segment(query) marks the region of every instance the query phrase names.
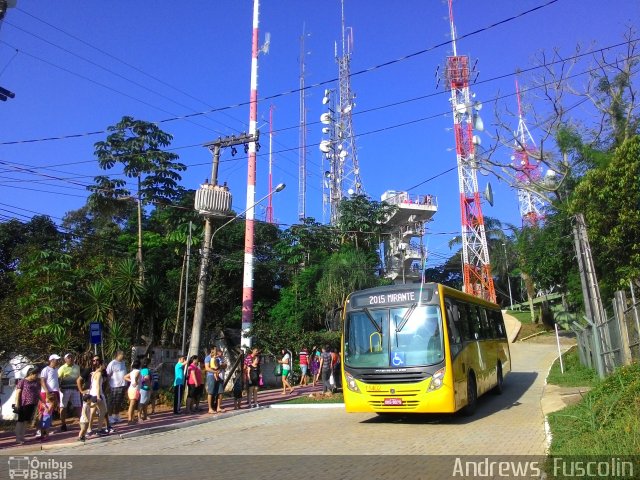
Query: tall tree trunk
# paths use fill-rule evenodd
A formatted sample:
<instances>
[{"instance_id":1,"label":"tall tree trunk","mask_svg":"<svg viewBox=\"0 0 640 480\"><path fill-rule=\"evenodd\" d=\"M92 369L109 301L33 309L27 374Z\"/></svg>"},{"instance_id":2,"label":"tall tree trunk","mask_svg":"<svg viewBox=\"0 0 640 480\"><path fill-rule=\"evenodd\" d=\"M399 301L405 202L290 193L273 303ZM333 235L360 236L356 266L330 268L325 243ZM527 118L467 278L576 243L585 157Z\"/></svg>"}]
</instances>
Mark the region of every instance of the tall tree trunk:
<instances>
[{"instance_id":1,"label":"tall tree trunk","mask_svg":"<svg viewBox=\"0 0 640 480\"><path fill-rule=\"evenodd\" d=\"M139 275L140 283L143 284L144 282L144 272L142 250L142 210L141 187L141 179L138 174L138 182L137 205L138 229L138 245L136 259L138 263L139 271Z\"/></svg>"},{"instance_id":2,"label":"tall tree trunk","mask_svg":"<svg viewBox=\"0 0 640 480\"><path fill-rule=\"evenodd\" d=\"M535 290L533 282L531 278L528 273L521 272L521 276L525 284L525 288L527 292L528 302L530 307L530 311L531 319L532 323L537 323L537 318L536 320L533 304L533 299L535 296Z\"/></svg>"},{"instance_id":3,"label":"tall tree trunk","mask_svg":"<svg viewBox=\"0 0 640 480\"><path fill-rule=\"evenodd\" d=\"M179 331L179 321L181 312L183 289L184 276L186 265L187 255L186 250L183 257L183 261L180 280L179 295L176 317L176 321L174 330L171 344L174 346L176 345L177 338Z\"/></svg>"}]
</instances>

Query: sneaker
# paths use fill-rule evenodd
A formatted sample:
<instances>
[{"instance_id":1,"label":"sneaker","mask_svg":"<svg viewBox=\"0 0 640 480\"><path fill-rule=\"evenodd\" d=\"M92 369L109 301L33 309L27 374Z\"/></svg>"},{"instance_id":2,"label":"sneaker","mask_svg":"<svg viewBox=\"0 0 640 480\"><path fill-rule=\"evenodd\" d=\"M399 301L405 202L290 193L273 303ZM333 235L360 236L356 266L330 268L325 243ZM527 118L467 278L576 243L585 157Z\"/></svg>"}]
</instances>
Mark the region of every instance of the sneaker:
<instances>
[{"instance_id":1,"label":"sneaker","mask_svg":"<svg viewBox=\"0 0 640 480\"><path fill-rule=\"evenodd\" d=\"M108 434L114 433L117 430L113 427L108 427L106 430Z\"/></svg>"},{"instance_id":2,"label":"sneaker","mask_svg":"<svg viewBox=\"0 0 640 480\"><path fill-rule=\"evenodd\" d=\"M86 434L86 436L95 436L96 434L96 432L92 430L90 432L89 430Z\"/></svg>"},{"instance_id":3,"label":"sneaker","mask_svg":"<svg viewBox=\"0 0 640 480\"><path fill-rule=\"evenodd\" d=\"M105 436L109 435L109 430L105 428L106 429L101 429L97 431L98 436Z\"/></svg>"},{"instance_id":4,"label":"sneaker","mask_svg":"<svg viewBox=\"0 0 640 480\"><path fill-rule=\"evenodd\" d=\"M40 429L38 429L35 434L36 439L37 438L40 438L42 435L42 433Z\"/></svg>"},{"instance_id":5,"label":"sneaker","mask_svg":"<svg viewBox=\"0 0 640 480\"><path fill-rule=\"evenodd\" d=\"M256 408L260 408L260 406L257 402L255 405Z\"/></svg>"},{"instance_id":6,"label":"sneaker","mask_svg":"<svg viewBox=\"0 0 640 480\"><path fill-rule=\"evenodd\" d=\"M61 424L60 431L61 432L67 432L68 430L68 428L66 424L62 425Z\"/></svg>"},{"instance_id":7,"label":"sneaker","mask_svg":"<svg viewBox=\"0 0 640 480\"><path fill-rule=\"evenodd\" d=\"M85 436L81 436L79 437L78 437L77 441L85 442L86 441L86 437Z\"/></svg>"}]
</instances>

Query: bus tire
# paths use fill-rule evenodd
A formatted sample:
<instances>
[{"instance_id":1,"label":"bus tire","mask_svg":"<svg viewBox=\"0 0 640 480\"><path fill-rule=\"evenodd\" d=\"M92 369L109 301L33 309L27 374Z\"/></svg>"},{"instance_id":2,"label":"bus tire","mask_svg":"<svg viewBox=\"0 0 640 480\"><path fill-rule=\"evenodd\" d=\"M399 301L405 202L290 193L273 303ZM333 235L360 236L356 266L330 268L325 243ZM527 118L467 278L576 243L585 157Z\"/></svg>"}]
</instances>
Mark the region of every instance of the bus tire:
<instances>
[{"instance_id":1,"label":"bus tire","mask_svg":"<svg viewBox=\"0 0 640 480\"><path fill-rule=\"evenodd\" d=\"M503 393L504 389L504 379L502 369L501 362L498 362L497 367L497 381L496 385L493 389L493 393L497 395L501 395Z\"/></svg>"},{"instance_id":2,"label":"bus tire","mask_svg":"<svg viewBox=\"0 0 640 480\"><path fill-rule=\"evenodd\" d=\"M477 387L474 373L470 372L468 376L467 385L467 404L462 410L462 414L465 416L472 416L477 409L477 401L478 397L477 392Z\"/></svg>"}]
</instances>

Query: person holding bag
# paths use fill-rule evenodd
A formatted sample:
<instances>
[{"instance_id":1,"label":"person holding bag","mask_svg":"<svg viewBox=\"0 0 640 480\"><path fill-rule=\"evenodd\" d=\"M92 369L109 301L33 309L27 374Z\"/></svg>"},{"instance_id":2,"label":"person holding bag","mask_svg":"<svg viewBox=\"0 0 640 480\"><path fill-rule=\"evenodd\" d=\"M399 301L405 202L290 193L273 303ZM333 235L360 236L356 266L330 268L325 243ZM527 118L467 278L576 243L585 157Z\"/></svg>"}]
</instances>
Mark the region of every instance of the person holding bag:
<instances>
[{"instance_id":1,"label":"person holding bag","mask_svg":"<svg viewBox=\"0 0 640 480\"><path fill-rule=\"evenodd\" d=\"M25 378L20 380L17 384L15 394L14 412L18 414L18 419L15 430L16 440L16 444L20 445L24 444L27 425L32 419L39 401L40 385L38 378L38 373L37 369L32 367L28 369Z\"/></svg>"}]
</instances>

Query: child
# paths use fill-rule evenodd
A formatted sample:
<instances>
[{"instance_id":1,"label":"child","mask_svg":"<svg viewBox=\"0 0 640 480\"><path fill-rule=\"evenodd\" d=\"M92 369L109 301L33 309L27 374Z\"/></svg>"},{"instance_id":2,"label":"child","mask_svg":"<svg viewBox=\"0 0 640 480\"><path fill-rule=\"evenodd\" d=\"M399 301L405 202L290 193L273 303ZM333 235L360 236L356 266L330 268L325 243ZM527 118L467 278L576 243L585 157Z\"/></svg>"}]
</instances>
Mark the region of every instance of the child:
<instances>
[{"instance_id":1,"label":"child","mask_svg":"<svg viewBox=\"0 0 640 480\"><path fill-rule=\"evenodd\" d=\"M242 394L243 388L242 375L238 375L234 382L233 389L234 406L234 410L241 409L241 404Z\"/></svg>"},{"instance_id":2,"label":"child","mask_svg":"<svg viewBox=\"0 0 640 480\"><path fill-rule=\"evenodd\" d=\"M80 431L78 437L78 441L86 442L86 436L88 431L89 423L90 411L92 407L91 397L89 394L89 390L83 390L82 396L83 404L81 408L81 414L79 422L80 426Z\"/></svg>"},{"instance_id":3,"label":"child","mask_svg":"<svg viewBox=\"0 0 640 480\"><path fill-rule=\"evenodd\" d=\"M47 436L47 429L52 427L52 423L53 417L54 407L56 403L54 396L59 394L56 392L50 392L45 395L45 400L40 402L40 419L41 441L45 440Z\"/></svg>"}]
</instances>

